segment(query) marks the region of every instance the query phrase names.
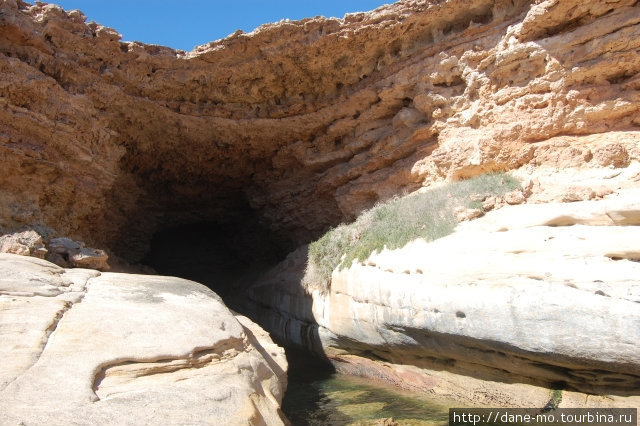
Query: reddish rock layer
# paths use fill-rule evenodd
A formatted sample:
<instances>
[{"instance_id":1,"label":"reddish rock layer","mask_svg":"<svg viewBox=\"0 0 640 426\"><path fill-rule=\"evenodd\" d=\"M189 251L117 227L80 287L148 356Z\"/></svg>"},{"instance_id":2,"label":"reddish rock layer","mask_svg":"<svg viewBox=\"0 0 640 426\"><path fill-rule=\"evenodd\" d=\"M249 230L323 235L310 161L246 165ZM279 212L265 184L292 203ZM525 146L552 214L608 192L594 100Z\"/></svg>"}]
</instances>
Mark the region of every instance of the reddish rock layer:
<instances>
[{"instance_id":1,"label":"reddish rock layer","mask_svg":"<svg viewBox=\"0 0 640 426\"><path fill-rule=\"evenodd\" d=\"M299 243L316 236L320 231L395 193L446 178L461 178L489 170L508 169L531 163L622 165L637 156L640 97L640 8L635 0L604 1L552 0L534 2L497 0L402 1L369 13L347 15L343 20L318 18L266 25L251 34L239 33L188 52L122 41L116 31L88 22L79 11L65 12L57 6L6 0L0 4L0 152L0 225L4 231L27 225L42 225L95 246L110 248L133 259L143 254L152 233L160 226L201 221L240 222L256 218L269 228L277 240ZM621 143L605 146L580 137L614 130L622 131Z\"/></svg>"}]
</instances>

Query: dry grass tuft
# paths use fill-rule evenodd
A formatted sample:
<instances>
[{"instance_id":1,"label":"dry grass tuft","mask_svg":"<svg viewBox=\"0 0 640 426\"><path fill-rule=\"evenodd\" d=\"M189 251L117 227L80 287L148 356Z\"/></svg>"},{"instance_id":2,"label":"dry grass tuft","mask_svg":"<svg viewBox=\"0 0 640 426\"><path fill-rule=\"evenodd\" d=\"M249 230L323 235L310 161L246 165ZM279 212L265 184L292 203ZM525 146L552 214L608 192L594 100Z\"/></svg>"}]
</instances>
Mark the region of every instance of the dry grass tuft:
<instances>
[{"instance_id":1,"label":"dry grass tuft","mask_svg":"<svg viewBox=\"0 0 640 426\"><path fill-rule=\"evenodd\" d=\"M305 282L327 290L330 285L331 275L334 269L349 267L355 259L363 261L373 253L386 247L390 249L401 248L411 240L422 238L430 241L443 237L453 232L457 224L455 209L459 207L472 208L480 208L483 197L492 196L499 196L519 188L520 184L516 179L504 173L495 173L479 176L471 179L455 182L424 192L394 198L378 204L369 210L363 212L353 223L340 225L331 229L316 241L310 244Z\"/></svg>"}]
</instances>

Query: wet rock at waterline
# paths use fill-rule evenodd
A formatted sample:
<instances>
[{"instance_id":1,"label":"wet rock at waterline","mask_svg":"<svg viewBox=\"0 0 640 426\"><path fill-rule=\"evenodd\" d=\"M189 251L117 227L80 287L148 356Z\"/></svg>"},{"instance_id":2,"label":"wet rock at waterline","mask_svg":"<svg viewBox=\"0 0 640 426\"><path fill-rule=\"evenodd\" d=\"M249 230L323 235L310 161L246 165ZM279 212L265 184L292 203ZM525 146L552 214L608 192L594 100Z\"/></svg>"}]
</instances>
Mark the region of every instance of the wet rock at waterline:
<instances>
[{"instance_id":1,"label":"wet rock at waterline","mask_svg":"<svg viewBox=\"0 0 640 426\"><path fill-rule=\"evenodd\" d=\"M246 318L234 316L212 291L194 282L170 277L107 273L84 269L64 269L44 260L10 254L0 254L0 395L1 424L77 424L220 424L220 418L228 425L267 424L271 425L286 424L279 410L285 387L287 363L282 349L274 344L265 332Z\"/></svg>"}]
</instances>

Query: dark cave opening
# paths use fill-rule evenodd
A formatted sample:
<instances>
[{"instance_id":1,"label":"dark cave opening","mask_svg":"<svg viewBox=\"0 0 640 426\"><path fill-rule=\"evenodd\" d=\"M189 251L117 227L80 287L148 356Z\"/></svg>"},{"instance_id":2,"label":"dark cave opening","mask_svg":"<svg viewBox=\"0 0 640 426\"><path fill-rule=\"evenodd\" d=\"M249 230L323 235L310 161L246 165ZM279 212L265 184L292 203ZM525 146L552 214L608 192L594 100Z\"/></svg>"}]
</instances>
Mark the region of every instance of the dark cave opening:
<instances>
[{"instance_id":1,"label":"dark cave opening","mask_svg":"<svg viewBox=\"0 0 640 426\"><path fill-rule=\"evenodd\" d=\"M243 222L200 222L167 226L159 229L151 239L150 248L142 262L160 274L189 279L205 285L217 293L231 310L254 317L244 292L263 273L284 259L291 248L275 237L272 232L245 216ZM319 413L323 416L328 412L335 416L341 414L333 409L317 409L326 401L331 402L321 390L317 388L336 381L335 369L324 359L306 349L283 342L272 336L273 340L284 347L288 363L287 386L282 407L283 413L297 424L310 424L306 418L309 413ZM258 318L252 318L263 327Z\"/></svg>"},{"instance_id":2,"label":"dark cave opening","mask_svg":"<svg viewBox=\"0 0 640 426\"><path fill-rule=\"evenodd\" d=\"M273 238L269 231L257 223L244 221L239 223L229 222L222 223L214 222L204 222L176 225L159 229L152 238L149 251L141 262L151 267L159 274L179 277L195 281L207 286L219 295L231 309L242 312L244 290L250 285L264 272L286 257L286 248Z\"/></svg>"}]
</instances>

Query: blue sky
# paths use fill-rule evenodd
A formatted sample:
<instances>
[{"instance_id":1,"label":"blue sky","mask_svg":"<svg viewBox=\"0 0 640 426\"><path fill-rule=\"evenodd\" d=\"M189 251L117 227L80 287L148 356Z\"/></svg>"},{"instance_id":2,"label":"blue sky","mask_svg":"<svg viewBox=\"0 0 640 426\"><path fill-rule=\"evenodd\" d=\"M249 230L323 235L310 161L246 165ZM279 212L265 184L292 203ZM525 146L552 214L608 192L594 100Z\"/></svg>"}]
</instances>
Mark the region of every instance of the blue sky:
<instances>
[{"instance_id":1,"label":"blue sky","mask_svg":"<svg viewBox=\"0 0 640 426\"><path fill-rule=\"evenodd\" d=\"M93 20L101 24L114 28L122 35L124 41L139 41L151 44L158 44L189 51L194 47L226 36L239 29L249 32L261 24L278 21L285 18L300 19L319 15L341 17L346 13L372 10L383 4L394 2L392 0L236 0L68 0L51 1L67 10L80 9L87 15L87 21Z\"/></svg>"}]
</instances>

